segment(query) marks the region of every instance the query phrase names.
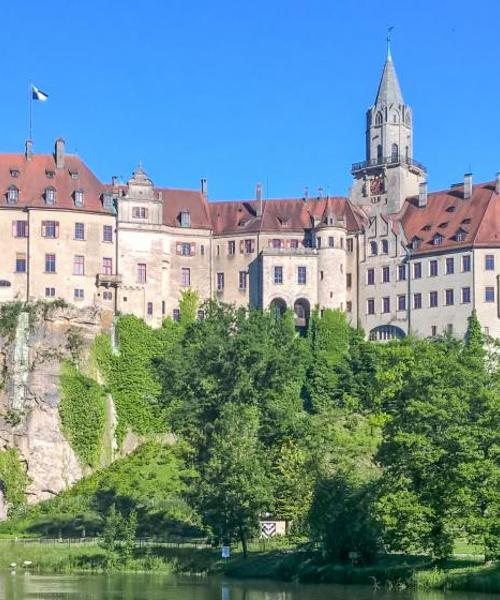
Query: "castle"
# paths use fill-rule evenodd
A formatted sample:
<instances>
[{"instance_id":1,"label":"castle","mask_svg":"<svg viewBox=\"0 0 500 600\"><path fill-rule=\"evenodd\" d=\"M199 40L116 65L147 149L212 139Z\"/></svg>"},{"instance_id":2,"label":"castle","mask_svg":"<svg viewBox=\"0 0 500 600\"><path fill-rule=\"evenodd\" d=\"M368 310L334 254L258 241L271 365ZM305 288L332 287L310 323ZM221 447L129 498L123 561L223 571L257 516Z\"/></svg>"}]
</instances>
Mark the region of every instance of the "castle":
<instances>
[{"instance_id":1,"label":"castle","mask_svg":"<svg viewBox=\"0 0 500 600\"><path fill-rule=\"evenodd\" d=\"M1 232L0 302L61 298L76 305L98 305L110 311L135 314L157 327L167 315L178 320L180 291L191 287L204 299L215 297L227 303L294 311L297 327L304 327L314 306L344 310L353 325L363 327L371 339L384 340L407 335L432 336L446 332L463 337L473 307L486 333L500 339L500 173L493 182L473 184L472 174L466 174L462 182L444 191L428 193L425 167L414 159L412 111L404 101L389 51L374 104L367 111L366 160L352 166L353 184L349 197L308 197L264 200L262 186L257 185L255 198L247 201L208 202L207 180L202 179L200 191L156 188L140 165L126 184L102 184L76 155L67 155L63 139L57 139L53 156L35 154L29 140L24 154L0 154Z\"/></svg>"}]
</instances>

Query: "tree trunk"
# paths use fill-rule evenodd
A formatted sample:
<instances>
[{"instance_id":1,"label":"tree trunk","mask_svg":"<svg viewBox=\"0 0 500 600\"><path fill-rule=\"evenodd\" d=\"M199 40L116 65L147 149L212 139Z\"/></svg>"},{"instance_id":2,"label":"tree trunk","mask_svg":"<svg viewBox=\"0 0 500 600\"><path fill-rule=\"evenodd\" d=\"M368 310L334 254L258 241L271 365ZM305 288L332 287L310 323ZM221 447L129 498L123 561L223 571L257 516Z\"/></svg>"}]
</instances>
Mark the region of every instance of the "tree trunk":
<instances>
[{"instance_id":1,"label":"tree trunk","mask_svg":"<svg viewBox=\"0 0 500 600\"><path fill-rule=\"evenodd\" d=\"M248 555L247 541L246 536L242 527L240 527L239 530L240 535L240 539L242 544L243 555L244 559L247 559Z\"/></svg>"}]
</instances>

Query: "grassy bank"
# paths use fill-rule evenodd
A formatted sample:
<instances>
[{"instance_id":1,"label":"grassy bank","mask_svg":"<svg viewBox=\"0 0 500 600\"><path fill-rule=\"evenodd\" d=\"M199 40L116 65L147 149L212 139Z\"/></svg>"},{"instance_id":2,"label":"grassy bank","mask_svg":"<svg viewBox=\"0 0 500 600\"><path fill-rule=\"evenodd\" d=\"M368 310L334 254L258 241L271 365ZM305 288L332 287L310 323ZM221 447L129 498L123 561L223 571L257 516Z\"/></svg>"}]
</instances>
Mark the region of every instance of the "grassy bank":
<instances>
[{"instance_id":1,"label":"grassy bank","mask_svg":"<svg viewBox=\"0 0 500 600\"><path fill-rule=\"evenodd\" d=\"M374 586L402 589L406 588L472 591L479 592L500 593L500 564L485 564L477 557L451 559L438 567L429 557L387 555L373 565L362 567L347 565L337 565L324 562L317 553L286 550L277 550L254 552L245 560L240 552L234 552L230 560L221 561L219 550L152 546L136 549L133 558L126 563L117 563L113 570L130 571L148 571L168 573L197 573L210 574L223 573L227 576L238 578L259 578L310 583L364 584ZM31 571L43 573L64 573L101 572L106 570L106 559L104 551L95 544L28 544L13 541L0 543L0 570L10 569L10 563L17 563L20 570L24 561L32 561Z\"/></svg>"}]
</instances>

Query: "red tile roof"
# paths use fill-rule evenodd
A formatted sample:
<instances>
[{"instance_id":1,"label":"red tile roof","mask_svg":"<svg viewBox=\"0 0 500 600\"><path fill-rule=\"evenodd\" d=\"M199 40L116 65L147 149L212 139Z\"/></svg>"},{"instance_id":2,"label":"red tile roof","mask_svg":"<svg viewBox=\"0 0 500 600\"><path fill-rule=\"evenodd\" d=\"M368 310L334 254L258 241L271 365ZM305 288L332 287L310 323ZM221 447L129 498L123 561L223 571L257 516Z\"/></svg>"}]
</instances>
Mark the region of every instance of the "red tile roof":
<instances>
[{"instance_id":1,"label":"red tile roof","mask_svg":"<svg viewBox=\"0 0 500 600\"><path fill-rule=\"evenodd\" d=\"M9 207L44 207L58 209L72 209L96 212L111 213L103 208L101 197L105 187L79 157L66 154L64 158L64 168L57 169L53 155L34 154L31 160L26 160L25 154L0 154L0 208ZM46 206L44 198L45 189L51 187L56 188L56 204ZM15 186L19 191L19 198L15 205L7 204L7 191L10 186ZM84 190L84 208L75 207L74 200L74 190ZM73 178L69 172L78 172L78 178ZM14 171L18 171L17 178L10 174ZM47 171L54 174L52 178L47 177Z\"/></svg>"},{"instance_id":2,"label":"red tile roof","mask_svg":"<svg viewBox=\"0 0 500 600\"><path fill-rule=\"evenodd\" d=\"M495 193L495 186L491 183L486 183L473 186L473 192L471 198L463 199L463 186L454 187L449 190L429 194L426 207L419 208L417 198L408 198L399 214L393 216L393 221L395 225L400 221L409 242L416 238L421 239L420 246L412 251L416 254L438 251L444 249L468 247L472 245L481 246L500 246L500 196ZM441 244L435 245L433 241L436 235L442 236ZM463 239L457 240L455 236L460 231Z\"/></svg>"}]
</instances>

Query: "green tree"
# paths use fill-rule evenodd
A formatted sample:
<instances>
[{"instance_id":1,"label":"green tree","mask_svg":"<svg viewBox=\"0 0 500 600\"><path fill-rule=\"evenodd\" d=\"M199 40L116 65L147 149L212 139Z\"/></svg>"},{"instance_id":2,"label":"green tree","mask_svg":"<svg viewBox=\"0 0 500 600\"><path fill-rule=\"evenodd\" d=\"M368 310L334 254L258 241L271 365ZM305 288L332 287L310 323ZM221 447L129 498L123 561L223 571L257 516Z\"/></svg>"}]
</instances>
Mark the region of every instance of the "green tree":
<instances>
[{"instance_id":1,"label":"green tree","mask_svg":"<svg viewBox=\"0 0 500 600\"><path fill-rule=\"evenodd\" d=\"M179 324L183 329L194 323L197 317L197 310L200 302L200 298L198 292L190 288L181 291L181 298L179 302L180 316Z\"/></svg>"},{"instance_id":2,"label":"green tree","mask_svg":"<svg viewBox=\"0 0 500 600\"><path fill-rule=\"evenodd\" d=\"M271 507L270 483L264 452L258 438L259 419L257 408L250 406L243 406L230 403L224 407L216 423L208 458L202 470L198 501L205 522L211 529L216 540L227 543L237 539L241 542L244 556L247 557L247 541L257 532L259 519L262 513Z\"/></svg>"}]
</instances>

